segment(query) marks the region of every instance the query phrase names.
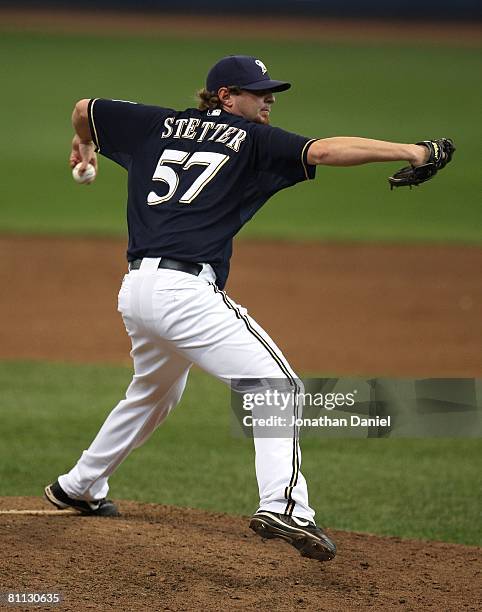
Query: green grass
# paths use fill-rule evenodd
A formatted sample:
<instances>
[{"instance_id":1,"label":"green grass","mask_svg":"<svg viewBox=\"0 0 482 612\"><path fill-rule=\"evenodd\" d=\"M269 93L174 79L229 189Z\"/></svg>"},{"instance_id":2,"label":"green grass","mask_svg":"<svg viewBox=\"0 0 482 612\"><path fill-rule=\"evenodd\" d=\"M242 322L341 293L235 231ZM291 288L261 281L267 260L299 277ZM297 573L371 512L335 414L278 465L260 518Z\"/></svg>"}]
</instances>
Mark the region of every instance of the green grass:
<instances>
[{"instance_id":1,"label":"green grass","mask_svg":"<svg viewBox=\"0 0 482 612\"><path fill-rule=\"evenodd\" d=\"M303 471L309 482L312 506L317 509L320 522L331 527L407 537L436 539L471 544L481 543L479 526L481 455L481 440L445 439L417 440L332 440L306 439L303 444ZM0 495L41 495L42 486L70 467L88 445L111 408L122 397L131 375L129 367L57 364L26 362L0 362L0 417L1 435L0 458ZM116 498L173 504L248 515L257 507L257 493L251 440L233 438L230 432L229 393L222 384L198 371L193 373L180 406L142 448L136 450L111 478L111 495Z\"/></svg>"},{"instance_id":2,"label":"green grass","mask_svg":"<svg viewBox=\"0 0 482 612\"><path fill-rule=\"evenodd\" d=\"M388 191L386 177L401 164L374 165L347 169L319 167L317 180L278 194L243 231L243 236L255 238L381 240L419 240L481 242L482 211L478 195L478 107L482 85L475 75L480 73L482 61L479 49L427 46L361 44L356 45L250 40L178 40L166 37L87 37L1 32L0 55L8 59L3 68L1 109L3 146L0 150L0 162L2 166L0 232L125 235L125 173L111 162L103 159L98 180L92 187L78 186L72 181L67 164L71 134L70 115L74 102L81 97L111 97L175 107L192 107L194 91L202 84L207 68L220 56L236 52L258 54L267 64L273 76L294 80L293 91L278 96L272 123L309 136L355 135L407 142L444 135L453 137L458 147L454 163L435 180L415 190Z\"/></svg>"}]
</instances>

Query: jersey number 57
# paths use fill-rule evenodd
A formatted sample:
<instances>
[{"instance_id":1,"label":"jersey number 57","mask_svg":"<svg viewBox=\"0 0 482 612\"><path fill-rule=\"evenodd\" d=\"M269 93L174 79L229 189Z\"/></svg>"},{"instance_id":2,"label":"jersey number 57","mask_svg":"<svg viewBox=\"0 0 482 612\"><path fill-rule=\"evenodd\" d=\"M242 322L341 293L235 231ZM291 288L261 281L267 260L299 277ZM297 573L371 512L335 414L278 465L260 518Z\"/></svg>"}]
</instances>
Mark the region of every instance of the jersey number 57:
<instances>
[{"instance_id":1,"label":"jersey number 57","mask_svg":"<svg viewBox=\"0 0 482 612\"><path fill-rule=\"evenodd\" d=\"M212 152L196 152L192 153L171 149L165 149L160 157L155 171L152 177L152 181L160 181L168 184L168 192L164 196L159 196L155 191L151 191L148 195L147 200L147 205L157 205L165 202L169 200L174 196L179 184L179 174L165 164L173 164L182 165L181 170L186 170L195 165L207 166L206 168L178 200L180 204L189 204L195 199L206 185L214 178L221 168L229 159L228 155Z\"/></svg>"}]
</instances>

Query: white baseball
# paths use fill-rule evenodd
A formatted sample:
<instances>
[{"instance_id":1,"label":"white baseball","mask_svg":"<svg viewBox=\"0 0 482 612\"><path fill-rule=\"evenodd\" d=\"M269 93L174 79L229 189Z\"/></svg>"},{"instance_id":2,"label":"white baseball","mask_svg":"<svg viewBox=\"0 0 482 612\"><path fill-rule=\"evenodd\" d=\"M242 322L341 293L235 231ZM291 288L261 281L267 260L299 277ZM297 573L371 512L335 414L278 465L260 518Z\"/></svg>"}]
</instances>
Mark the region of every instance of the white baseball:
<instances>
[{"instance_id":1,"label":"white baseball","mask_svg":"<svg viewBox=\"0 0 482 612\"><path fill-rule=\"evenodd\" d=\"M79 163L72 169L72 175L75 181L80 184L88 184L92 183L95 179L96 175L96 171L93 165L89 163L84 173L82 174L78 173L82 163Z\"/></svg>"}]
</instances>

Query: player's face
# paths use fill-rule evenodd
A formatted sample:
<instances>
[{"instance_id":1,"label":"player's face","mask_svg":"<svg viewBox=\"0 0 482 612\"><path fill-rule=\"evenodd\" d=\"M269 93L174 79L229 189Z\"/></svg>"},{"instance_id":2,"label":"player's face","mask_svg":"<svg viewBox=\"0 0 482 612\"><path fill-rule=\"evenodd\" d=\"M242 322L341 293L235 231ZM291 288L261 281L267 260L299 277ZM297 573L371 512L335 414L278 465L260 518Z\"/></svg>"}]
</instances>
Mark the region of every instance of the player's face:
<instances>
[{"instance_id":1,"label":"player's face","mask_svg":"<svg viewBox=\"0 0 482 612\"><path fill-rule=\"evenodd\" d=\"M268 90L258 91L253 91L241 90L240 94L230 97L233 103L230 109L232 113L254 122L265 124L269 124L271 108L275 101L275 98L272 92Z\"/></svg>"}]
</instances>

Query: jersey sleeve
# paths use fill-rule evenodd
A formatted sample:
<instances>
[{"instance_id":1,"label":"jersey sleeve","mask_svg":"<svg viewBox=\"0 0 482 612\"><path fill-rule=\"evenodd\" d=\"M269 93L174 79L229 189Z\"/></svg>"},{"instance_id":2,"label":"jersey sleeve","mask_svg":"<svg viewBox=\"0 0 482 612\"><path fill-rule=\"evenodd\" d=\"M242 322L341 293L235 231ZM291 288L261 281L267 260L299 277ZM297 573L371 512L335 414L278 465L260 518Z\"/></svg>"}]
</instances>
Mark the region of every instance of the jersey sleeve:
<instances>
[{"instance_id":1,"label":"jersey sleeve","mask_svg":"<svg viewBox=\"0 0 482 612\"><path fill-rule=\"evenodd\" d=\"M273 181L277 186L277 190L294 184L301 181L315 178L316 167L307 163L307 155L309 147L315 140L274 127L262 125L256 125L252 131L254 151L254 158L256 169L265 174L265 182L269 182L266 177L271 176Z\"/></svg>"},{"instance_id":2,"label":"jersey sleeve","mask_svg":"<svg viewBox=\"0 0 482 612\"><path fill-rule=\"evenodd\" d=\"M129 156L133 156L141 143L145 142L147 136L157 125L162 123L171 110L160 107L144 105L126 101L101 99L90 99L88 106L88 117L92 138L98 152L116 161L122 165L127 165L123 163Z\"/></svg>"}]
</instances>

